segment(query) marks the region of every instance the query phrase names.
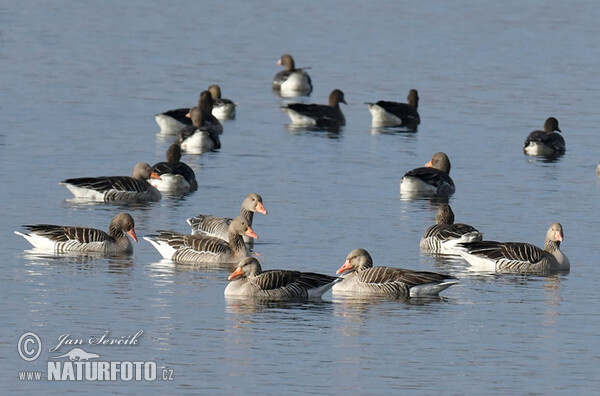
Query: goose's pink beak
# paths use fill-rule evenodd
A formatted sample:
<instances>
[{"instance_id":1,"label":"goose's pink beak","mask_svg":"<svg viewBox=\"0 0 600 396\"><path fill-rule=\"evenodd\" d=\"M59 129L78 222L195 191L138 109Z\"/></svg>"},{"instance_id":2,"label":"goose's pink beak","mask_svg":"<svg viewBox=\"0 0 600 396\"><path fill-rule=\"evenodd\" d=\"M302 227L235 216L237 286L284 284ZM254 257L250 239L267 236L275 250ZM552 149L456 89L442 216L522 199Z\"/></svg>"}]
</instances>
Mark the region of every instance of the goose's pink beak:
<instances>
[{"instance_id":1,"label":"goose's pink beak","mask_svg":"<svg viewBox=\"0 0 600 396\"><path fill-rule=\"evenodd\" d=\"M253 228L249 227L248 228L244 234L251 238L258 239L258 237L252 229Z\"/></svg>"},{"instance_id":2,"label":"goose's pink beak","mask_svg":"<svg viewBox=\"0 0 600 396\"><path fill-rule=\"evenodd\" d=\"M256 211L265 215L267 215L267 212L262 203L258 202L255 207Z\"/></svg>"},{"instance_id":3,"label":"goose's pink beak","mask_svg":"<svg viewBox=\"0 0 600 396\"><path fill-rule=\"evenodd\" d=\"M238 277L242 275L242 272L240 268L236 268L236 269L228 278L230 281L237 278Z\"/></svg>"},{"instance_id":4,"label":"goose's pink beak","mask_svg":"<svg viewBox=\"0 0 600 396\"><path fill-rule=\"evenodd\" d=\"M127 231L127 233L131 238L132 239L136 242L138 242L138 240L134 229L132 228L131 230Z\"/></svg>"},{"instance_id":5,"label":"goose's pink beak","mask_svg":"<svg viewBox=\"0 0 600 396\"><path fill-rule=\"evenodd\" d=\"M349 260L346 260L342 267L339 268L336 272L336 274L339 274L346 271L353 269L352 265L350 264Z\"/></svg>"}]
</instances>

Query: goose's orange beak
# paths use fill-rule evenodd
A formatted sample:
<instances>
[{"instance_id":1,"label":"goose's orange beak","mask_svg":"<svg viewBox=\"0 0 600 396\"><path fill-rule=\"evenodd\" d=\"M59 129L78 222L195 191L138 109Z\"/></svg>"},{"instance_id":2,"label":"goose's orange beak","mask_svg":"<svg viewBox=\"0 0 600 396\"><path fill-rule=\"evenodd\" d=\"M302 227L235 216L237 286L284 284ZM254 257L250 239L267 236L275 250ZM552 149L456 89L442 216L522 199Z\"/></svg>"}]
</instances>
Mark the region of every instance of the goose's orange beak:
<instances>
[{"instance_id":1,"label":"goose's orange beak","mask_svg":"<svg viewBox=\"0 0 600 396\"><path fill-rule=\"evenodd\" d=\"M242 272L240 268L236 268L236 269L228 278L229 281L233 280L242 275Z\"/></svg>"},{"instance_id":2,"label":"goose's orange beak","mask_svg":"<svg viewBox=\"0 0 600 396\"><path fill-rule=\"evenodd\" d=\"M261 202L258 202L255 208L257 212L261 213L265 215L267 215L267 211L266 210Z\"/></svg>"},{"instance_id":3,"label":"goose's orange beak","mask_svg":"<svg viewBox=\"0 0 600 396\"><path fill-rule=\"evenodd\" d=\"M138 242L138 240L134 229L132 228L131 230L127 231L127 233L131 238L132 239L136 242Z\"/></svg>"},{"instance_id":4,"label":"goose's orange beak","mask_svg":"<svg viewBox=\"0 0 600 396\"><path fill-rule=\"evenodd\" d=\"M429 162L424 165L426 167L433 167L431 159Z\"/></svg>"},{"instance_id":5,"label":"goose's orange beak","mask_svg":"<svg viewBox=\"0 0 600 396\"><path fill-rule=\"evenodd\" d=\"M342 267L339 268L336 272L336 274L339 274L346 271L353 269L352 265L350 264L349 260L346 260Z\"/></svg>"},{"instance_id":6,"label":"goose's orange beak","mask_svg":"<svg viewBox=\"0 0 600 396\"><path fill-rule=\"evenodd\" d=\"M244 234L251 238L258 239L258 237L252 229L253 228L249 227L248 228Z\"/></svg>"},{"instance_id":7,"label":"goose's orange beak","mask_svg":"<svg viewBox=\"0 0 600 396\"><path fill-rule=\"evenodd\" d=\"M150 178L155 179L162 180L160 176L156 173L155 172L151 172L150 174Z\"/></svg>"}]
</instances>

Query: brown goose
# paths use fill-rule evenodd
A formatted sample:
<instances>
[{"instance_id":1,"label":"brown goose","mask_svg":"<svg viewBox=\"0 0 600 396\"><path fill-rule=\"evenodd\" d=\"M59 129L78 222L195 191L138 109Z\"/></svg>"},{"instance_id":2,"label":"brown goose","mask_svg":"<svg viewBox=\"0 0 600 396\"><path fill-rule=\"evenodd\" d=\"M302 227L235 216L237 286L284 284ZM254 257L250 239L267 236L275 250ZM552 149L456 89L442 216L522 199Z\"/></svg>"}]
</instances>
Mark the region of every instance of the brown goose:
<instances>
[{"instance_id":1,"label":"brown goose","mask_svg":"<svg viewBox=\"0 0 600 396\"><path fill-rule=\"evenodd\" d=\"M288 54L284 54L277 63L279 65L284 66L284 70L277 73L274 78L272 86L273 90L277 92L282 96L286 97L295 96L309 96L313 89L310 76L306 73L305 68L296 69L293 57Z\"/></svg>"},{"instance_id":2,"label":"brown goose","mask_svg":"<svg viewBox=\"0 0 600 396\"><path fill-rule=\"evenodd\" d=\"M233 219L229 218L200 214L198 216L187 219L188 224L191 226L193 235L207 235L226 240L228 239L228 229ZM263 199L259 194L251 193L247 195L242 204L240 212L240 216L244 218L249 226L252 226L254 212L265 214L268 214L263 205ZM250 238L244 238L246 243L251 242Z\"/></svg>"},{"instance_id":3,"label":"brown goose","mask_svg":"<svg viewBox=\"0 0 600 396\"><path fill-rule=\"evenodd\" d=\"M64 180L59 183L65 186L78 198L85 198L98 201L115 201L138 202L158 201L162 198L160 191L147 182L147 179L160 179L160 176L153 172L149 164L145 163L138 163L134 168L131 177L127 176L107 176L93 177L73 178Z\"/></svg>"},{"instance_id":4,"label":"brown goose","mask_svg":"<svg viewBox=\"0 0 600 396\"><path fill-rule=\"evenodd\" d=\"M564 236L562 225L555 221L548 230L546 236L544 249L528 243L518 242L506 242L486 241L466 243L461 243L457 245L459 252L474 268L488 271L509 272L519 272L545 273L556 271L565 271L570 269L570 261L559 248Z\"/></svg>"},{"instance_id":5,"label":"brown goose","mask_svg":"<svg viewBox=\"0 0 600 396\"><path fill-rule=\"evenodd\" d=\"M343 281L334 285L332 291L334 293L348 294L360 296L376 296L397 298L402 297L435 296L450 286L459 282L455 278L442 274L424 271L415 271L406 269L389 267L373 267L373 262L369 253L363 249L356 249L349 253L343 266L335 272L343 277Z\"/></svg>"},{"instance_id":6,"label":"brown goose","mask_svg":"<svg viewBox=\"0 0 600 396\"><path fill-rule=\"evenodd\" d=\"M425 232L420 242L420 248L425 251L433 253L459 253L453 249L457 243L464 242L468 242L481 241L483 236L479 231L470 225L459 223L454 223L454 214L451 208L448 204L441 204L436 215L436 224L429 227Z\"/></svg>"},{"instance_id":7,"label":"brown goose","mask_svg":"<svg viewBox=\"0 0 600 396\"><path fill-rule=\"evenodd\" d=\"M529 134L524 143L523 148L525 154L533 156L550 156L564 153L566 149L564 138L557 132L561 132L557 119L553 117L548 117L545 122L543 131L537 130L534 131Z\"/></svg>"},{"instance_id":8,"label":"brown goose","mask_svg":"<svg viewBox=\"0 0 600 396\"><path fill-rule=\"evenodd\" d=\"M15 230L15 234L22 236L36 248L51 250L57 253L70 252L90 252L106 254L112 254L133 253L133 247L130 241L125 234L129 235L130 238L137 242L137 237L135 233L133 217L126 213L120 213L111 220L108 233L98 229L76 226L63 226L46 224L30 225L23 225L30 233L22 233Z\"/></svg>"},{"instance_id":9,"label":"brown goose","mask_svg":"<svg viewBox=\"0 0 600 396\"><path fill-rule=\"evenodd\" d=\"M210 93L213 100L213 104L212 115L221 120L235 119L236 113L236 105L233 101L221 97L221 90L219 85L213 84L207 89Z\"/></svg>"},{"instance_id":10,"label":"brown goose","mask_svg":"<svg viewBox=\"0 0 600 396\"><path fill-rule=\"evenodd\" d=\"M226 297L247 297L274 300L303 300L319 298L342 278L316 273L285 270L269 270L263 272L260 263L256 258L249 257L241 260L236 269L228 278L231 282L227 286L224 293Z\"/></svg>"},{"instance_id":11,"label":"brown goose","mask_svg":"<svg viewBox=\"0 0 600 396\"><path fill-rule=\"evenodd\" d=\"M194 171L186 164L180 161L182 154L179 144L173 144L168 149L166 155L166 161L157 163L152 167L152 171L161 177L161 179L148 179L148 182L160 191L188 192L197 190L198 186Z\"/></svg>"},{"instance_id":12,"label":"brown goose","mask_svg":"<svg viewBox=\"0 0 600 396\"><path fill-rule=\"evenodd\" d=\"M417 111L419 98L417 90L411 89L407 98L409 104L390 101L379 101L376 103L367 103L370 112L372 116L372 127L393 126L405 127L412 131L416 131L417 127L420 123L420 117Z\"/></svg>"},{"instance_id":13,"label":"brown goose","mask_svg":"<svg viewBox=\"0 0 600 396\"><path fill-rule=\"evenodd\" d=\"M335 89L330 93L328 105L295 103L291 103L281 109L288 114L292 120L292 124L301 126L332 127L345 126L345 118L339 106L339 102L346 104L343 93L340 89Z\"/></svg>"},{"instance_id":14,"label":"brown goose","mask_svg":"<svg viewBox=\"0 0 600 396\"><path fill-rule=\"evenodd\" d=\"M455 193L455 185L449 175L451 167L450 161L447 155L441 151L433 155L432 160L427 163L424 167L417 168L405 173L400 183L400 192L409 194L414 193L441 195L447 195Z\"/></svg>"},{"instance_id":15,"label":"brown goose","mask_svg":"<svg viewBox=\"0 0 600 396\"><path fill-rule=\"evenodd\" d=\"M194 125L182 127L177 133L175 144L179 145L183 151L192 154L201 154L207 151L220 149L221 145L219 135L215 128L209 127L205 121L205 113L198 107L196 106L191 109L189 114Z\"/></svg>"},{"instance_id":16,"label":"brown goose","mask_svg":"<svg viewBox=\"0 0 600 396\"><path fill-rule=\"evenodd\" d=\"M250 253L242 239L242 235L246 235L253 238L258 238L252 229L240 215L232 221L229 227L228 243L218 238L208 236L194 235L187 235L175 232L165 231L159 231L158 235L144 237L144 239L150 242L159 252L164 258L171 259L176 262L185 263L235 263L243 258L248 257Z\"/></svg>"}]
</instances>

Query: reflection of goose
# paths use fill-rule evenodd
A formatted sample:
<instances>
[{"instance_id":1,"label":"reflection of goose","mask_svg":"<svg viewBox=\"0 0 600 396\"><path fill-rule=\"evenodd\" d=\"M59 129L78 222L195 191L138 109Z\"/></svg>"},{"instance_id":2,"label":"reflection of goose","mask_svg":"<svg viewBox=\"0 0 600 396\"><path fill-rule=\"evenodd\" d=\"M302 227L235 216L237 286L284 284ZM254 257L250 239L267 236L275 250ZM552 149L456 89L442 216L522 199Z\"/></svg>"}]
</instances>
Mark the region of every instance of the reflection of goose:
<instances>
[{"instance_id":1,"label":"reflection of goose","mask_svg":"<svg viewBox=\"0 0 600 396\"><path fill-rule=\"evenodd\" d=\"M227 285L224 294L229 297L250 297L274 300L303 300L315 298L319 298L337 282L341 280L337 277L316 273L285 270L269 270L263 272L260 263L256 258L249 257L240 261L236 269L228 278L231 282Z\"/></svg>"},{"instance_id":2,"label":"reflection of goose","mask_svg":"<svg viewBox=\"0 0 600 396\"><path fill-rule=\"evenodd\" d=\"M420 242L420 249L433 253L455 253L454 246L460 242L468 242L481 241L483 236L477 229L469 225L460 223L454 223L454 214L451 208L448 204L441 204L436 215L436 224L429 227L425 232Z\"/></svg>"},{"instance_id":3,"label":"reflection of goose","mask_svg":"<svg viewBox=\"0 0 600 396\"><path fill-rule=\"evenodd\" d=\"M309 96L313 89L311 79L304 69L300 68L296 70L294 60L291 55L287 54L281 57L277 64L285 67L284 70L277 73L274 78L272 87L274 91L278 91L283 96Z\"/></svg>"},{"instance_id":4,"label":"reflection of goose","mask_svg":"<svg viewBox=\"0 0 600 396\"><path fill-rule=\"evenodd\" d=\"M134 226L134 220L128 213L120 213L111 220L108 233L98 229L76 226L63 226L46 224L30 225L22 226L30 231L28 234L15 231L15 234L22 236L36 248L51 250L57 253L70 252L83 252L108 254L133 253L133 247L130 241L125 234L129 235L133 240L137 242Z\"/></svg>"},{"instance_id":5,"label":"reflection of goose","mask_svg":"<svg viewBox=\"0 0 600 396\"><path fill-rule=\"evenodd\" d=\"M160 176L153 172L149 164L145 163L138 163L134 168L131 177L127 176L109 176L91 177L73 178L65 180L59 183L64 185L77 197L90 199L98 201L121 201L136 202L159 201L161 198L161 194L157 189L147 182L147 179L160 179Z\"/></svg>"},{"instance_id":6,"label":"reflection of goose","mask_svg":"<svg viewBox=\"0 0 600 396\"><path fill-rule=\"evenodd\" d=\"M345 125L345 118L339 106L339 103L345 103L343 91L336 89L330 93L328 105L314 104L291 103L281 109L290 116L293 125L305 126L328 127L337 127Z\"/></svg>"},{"instance_id":7,"label":"reflection of goose","mask_svg":"<svg viewBox=\"0 0 600 396\"><path fill-rule=\"evenodd\" d=\"M448 156L442 152L438 152L433 155L432 160L427 163L424 167L414 169L406 173L401 180L400 185L400 192L409 194L414 193L445 195L453 194L455 191L455 185L449 175L451 166Z\"/></svg>"},{"instance_id":8,"label":"reflection of goose","mask_svg":"<svg viewBox=\"0 0 600 396\"><path fill-rule=\"evenodd\" d=\"M221 97L221 90L219 85L213 84L207 89L210 93L213 100L213 104L212 115L221 120L234 119L236 114L235 105L233 101Z\"/></svg>"},{"instance_id":9,"label":"reflection of goose","mask_svg":"<svg viewBox=\"0 0 600 396\"><path fill-rule=\"evenodd\" d=\"M457 279L450 276L432 272L422 271L415 271L406 269L389 267L373 267L373 262L369 253L363 249L356 249L349 253L343 266L338 269L337 273L341 275L345 280L334 285L332 292L362 296L402 297L437 296L442 291L452 285L458 283Z\"/></svg>"},{"instance_id":10,"label":"reflection of goose","mask_svg":"<svg viewBox=\"0 0 600 396\"><path fill-rule=\"evenodd\" d=\"M147 179L151 184L160 191L176 191L187 192L197 190L198 186L194 171L186 164L180 161L182 155L180 145L174 144L168 148L166 155L166 162L159 162L152 167L152 171L161 177L161 179Z\"/></svg>"},{"instance_id":11,"label":"reflection of goose","mask_svg":"<svg viewBox=\"0 0 600 396\"><path fill-rule=\"evenodd\" d=\"M478 269L503 272L533 272L564 271L570 269L570 262L560 249L560 244L564 236L561 224L556 222L551 225L546 235L544 250L530 243L516 242L507 242L485 241L458 244L459 252L472 266Z\"/></svg>"},{"instance_id":12,"label":"reflection of goose","mask_svg":"<svg viewBox=\"0 0 600 396\"><path fill-rule=\"evenodd\" d=\"M372 116L372 126L376 127L387 126L395 126L406 127L411 130L416 130L420 122L420 118L417 111L419 98L418 95L417 90L411 89L407 98L409 104L390 101L379 101L376 103L367 103L370 112Z\"/></svg>"},{"instance_id":13,"label":"reflection of goose","mask_svg":"<svg viewBox=\"0 0 600 396\"><path fill-rule=\"evenodd\" d=\"M557 119L553 117L546 118L544 125L544 131L536 130L530 133L524 142L523 149L526 154L534 156L547 156L564 153L566 149L564 139L559 132L561 132Z\"/></svg>"},{"instance_id":14,"label":"reflection of goose","mask_svg":"<svg viewBox=\"0 0 600 396\"><path fill-rule=\"evenodd\" d=\"M175 232L165 231L159 231L159 235L143 237L154 246L164 258L172 259L173 261L185 263L234 263L250 255L241 235L246 235L253 238L257 238L256 234L243 218L239 216L231 222L229 227L228 242L218 238L208 236L196 235L187 235Z\"/></svg>"},{"instance_id":15,"label":"reflection of goose","mask_svg":"<svg viewBox=\"0 0 600 396\"><path fill-rule=\"evenodd\" d=\"M192 234L197 235L206 235L216 237L224 240L228 240L228 227L234 219L201 214L195 217L187 219L188 224L192 227ZM263 205L262 197L258 194L254 193L250 193L246 197L243 202L241 207L240 216L244 218L249 226L252 227L253 215L256 211L265 215L268 214ZM252 239L244 237L246 243L250 242Z\"/></svg>"}]
</instances>

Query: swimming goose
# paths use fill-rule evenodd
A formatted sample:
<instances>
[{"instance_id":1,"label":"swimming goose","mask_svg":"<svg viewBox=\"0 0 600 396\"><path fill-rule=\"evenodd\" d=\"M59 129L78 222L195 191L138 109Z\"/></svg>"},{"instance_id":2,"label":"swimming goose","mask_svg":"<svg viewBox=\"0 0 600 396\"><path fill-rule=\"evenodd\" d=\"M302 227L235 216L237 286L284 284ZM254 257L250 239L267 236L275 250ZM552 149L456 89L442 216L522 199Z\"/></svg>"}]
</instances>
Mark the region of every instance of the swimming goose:
<instances>
[{"instance_id":1,"label":"swimming goose","mask_svg":"<svg viewBox=\"0 0 600 396\"><path fill-rule=\"evenodd\" d=\"M98 229L76 226L63 226L46 224L30 225L24 225L23 227L29 230L29 233L22 233L15 230L15 234L22 236L36 248L52 250L57 253L72 252L91 252L107 254L112 254L133 253L133 247L130 241L125 234L129 235L130 238L137 242L137 237L135 233L133 217L126 213L120 213L111 220L108 233Z\"/></svg>"},{"instance_id":2,"label":"swimming goose","mask_svg":"<svg viewBox=\"0 0 600 396\"><path fill-rule=\"evenodd\" d=\"M336 273L341 274L343 280L333 286L332 292L335 294L339 293L363 296L401 297L436 296L450 286L458 283L457 279L447 275L431 272L389 267L373 267L373 262L369 253L363 249L356 249L349 253L343 266L338 269Z\"/></svg>"},{"instance_id":3,"label":"swimming goose","mask_svg":"<svg viewBox=\"0 0 600 396\"><path fill-rule=\"evenodd\" d=\"M548 117L545 122L543 131L537 130L530 133L524 143L523 148L525 154L533 156L548 156L558 154L562 154L566 151L565 144L565 139L557 132L561 132L557 119L553 117Z\"/></svg>"},{"instance_id":4,"label":"swimming goose","mask_svg":"<svg viewBox=\"0 0 600 396\"><path fill-rule=\"evenodd\" d=\"M233 101L221 97L221 90L219 85L213 84L207 89L210 93L213 100L213 104L212 115L220 120L235 119L236 111L236 105Z\"/></svg>"},{"instance_id":5,"label":"swimming goose","mask_svg":"<svg viewBox=\"0 0 600 396\"><path fill-rule=\"evenodd\" d=\"M233 220L232 218L219 217L210 215L199 214L198 216L187 219L187 223L191 226L193 235L207 235L226 240L228 239L228 230L229 226ZM244 218L249 226L252 226L254 212L258 212L266 215L267 213L263 205L262 197L258 194L254 193L250 193L246 197L241 205L240 216ZM248 237L244 237L244 240L247 244L253 240Z\"/></svg>"},{"instance_id":6,"label":"swimming goose","mask_svg":"<svg viewBox=\"0 0 600 396\"><path fill-rule=\"evenodd\" d=\"M317 273L286 270L268 270L263 272L260 263L256 258L250 257L241 260L236 269L227 279L231 281L227 286L224 292L226 297L246 297L273 300L297 300L318 299L336 283L342 280L341 278Z\"/></svg>"},{"instance_id":7,"label":"swimming goose","mask_svg":"<svg viewBox=\"0 0 600 396\"><path fill-rule=\"evenodd\" d=\"M160 191L188 192L197 190L198 186L194 171L186 164L180 161L182 154L179 144L173 144L168 149L166 155L166 162L159 162L152 167L152 171L161 177L161 179L148 179L148 182Z\"/></svg>"},{"instance_id":8,"label":"swimming goose","mask_svg":"<svg viewBox=\"0 0 600 396\"><path fill-rule=\"evenodd\" d=\"M313 89L311 79L310 77L303 68L296 69L294 61L291 55L286 54L281 57L277 63L277 65L284 66L285 70L281 71L275 75L272 86L273 90L279 92L281 96L287 97L294 96L309 96Z\"/></svg>"},{"instance_id":9,"label":"swimming goose","mask_svg":"<svg viewBox=\"0 0 600 396\"><path fill-rule=\"evenodd\" d=\"M165 231L158 231L159 235L144 237L144 239L150 242L159 252L164 258L171 259L176 262L185 263L235 263L244 258L251 255L245 244L241 235L246 235L253 238L258 238L252 229L240 215L232 221L228 230L228 242L221 239L204 235L188 235L175 232Z\"/></svg>"},{"instance_id":10,"label":"swimming goose","mask_svg":"<svg viewBox=\"0 0 600 396\"><path fill-rule=\"evenodd\" d=\"M208 125L205 121L205 113L199 107L195 106L190 111L190 117L194 125L182 127L177 133L175 143L180 146L183 151L190 154L201 154L207 151L220 149L221 145L219 135L216 129L208 126Z\"/></svg>"},{"instance_id":11,"label":"swimming goose","mask_svg":"<svg viewBox=\"0 0 600 396\"><path fill-rule=\"evenodd\" d=\"M153 172L149 164L145 163L138 163L134 168L131 177L127 176L112 176L90 177L74 178L63 180L60 184L66 186L77 198L85 198L98 201L115 201L138 202L158 201L162 198L160 191L147 182L147 179L160 179L160 176Z\"/></svg>"},{"instance_id":12,"label":"swimming goose","mask_svg":"<svg viewBox=\"0 0 600 396\"><path fill-rule=\"evenodd\" d=\"M203 91L200 95L198 103L198 107L202 112L204 121L204 125L212 131L222 135L223 132L223 127L219 120L215 117L212 113L214 106L214 101L212 96L209 91Z\"/></svg>"},{"instance_id":13,"label":"swimming goose","mask_svg":"<svg viewBox=\"0 0 600 396\"><path fill-rule=\"evenodd\" d=\"M328 127L345 126L345 118L339 106L339 102L346 104L343 93L340 89L335 89L330 93L328 105L295 103L289 104L281 109L290 116L293 125L307 126Z\"/></svg>"},{"instance_id":14,"label":"swimming goose","mask_svg":"<svg viewBox=\"0 0 600 396\"><path fill-rule=\"evenodd\" d=\"M367 103L370 112L372 116L372 127L391 126L396 126L405 127L412 131L416 131L417 127L420 123L420 118L417 111L419 98L417 90L411 89L407 98L409 104L390 101L379 101L376 103Z\"/></svg>"},{"instance_id":15,"label":"swimming goose","mask_svg":"<svg viewBox=\"0 0 600 396\"><path fill-rule=\"evenodd\" d=\"M448 156L442 152L434 153L432 160L427 163L424 167L414 169L406 173L401 180L400 189L400 193L417 193L441 195L447 195L455 193L455 185L449 175L451 166Z\"/></svg>"},{"instance_id":16,"label":"swimming goose","mask_svg":"<svg viewBox=\"0 0 600 396\"><path fill-rule=\"evenodd\" d=\"M468 242L481 241L483 236L479 231L470 225L459 223L454 223L454 214L451 208L448 204L441 204L436 215L436 224L431 226L425 231L420 243L420 248L425 251L433 253L455 253L454 247L457 243L464 242Z\"/></svg>"},{"instance_id":17,"label":"swimming goose","mask_svg":"<svg viewBox=\"0 0 600 396\"><path fill-rule=\"evenodd\" d=\"M166 112L155 114L155 120L160 128L162 133L175 133L184 127L188 125L192 125L191 119L187 116L191 108L187 107L185 108L180 108L166 111Z\"/></svg>"},{"instance_id":18,"label":"swimming goose","mask_svg":"<svg viewBox=\"0 0 600 396\"><path fill-rule=\"evenodd\" d=\"M518 242L507 242L485 241L458 244L459 253L476 269L503 272L523 272L546 273L552 271L564 271L570 269L570 261L559 248L564 236L562 225L556 221L549 228L546 236L544 249L528 243Z\"/></svg>"}]
</instances>

